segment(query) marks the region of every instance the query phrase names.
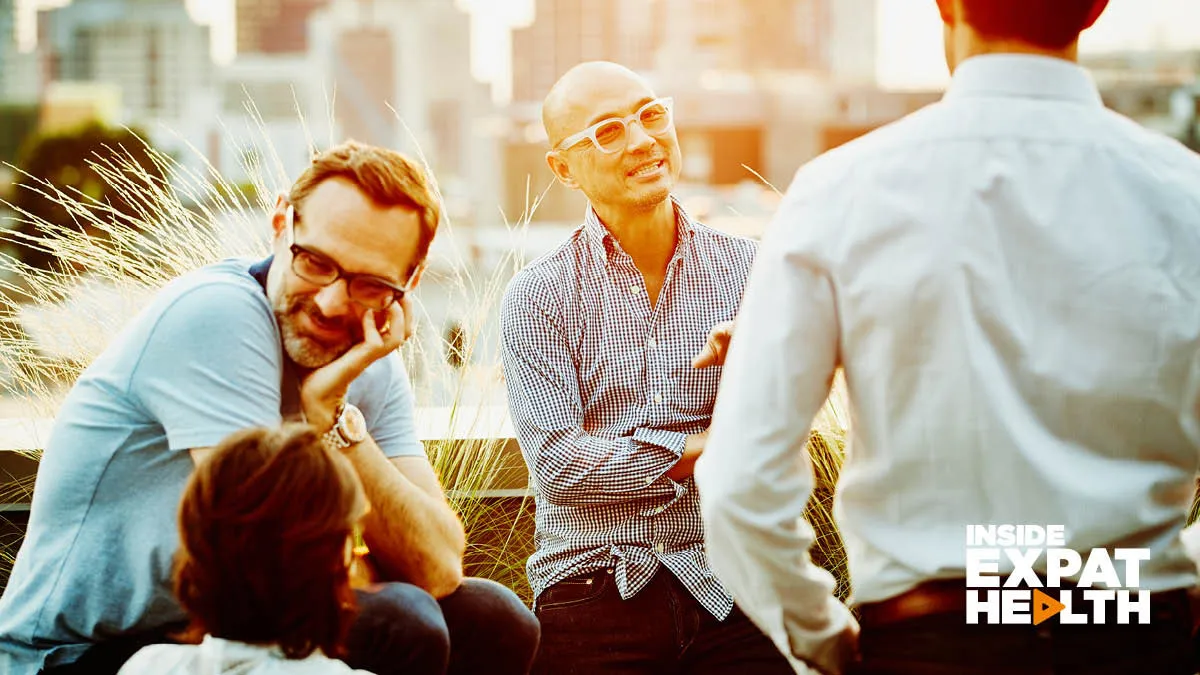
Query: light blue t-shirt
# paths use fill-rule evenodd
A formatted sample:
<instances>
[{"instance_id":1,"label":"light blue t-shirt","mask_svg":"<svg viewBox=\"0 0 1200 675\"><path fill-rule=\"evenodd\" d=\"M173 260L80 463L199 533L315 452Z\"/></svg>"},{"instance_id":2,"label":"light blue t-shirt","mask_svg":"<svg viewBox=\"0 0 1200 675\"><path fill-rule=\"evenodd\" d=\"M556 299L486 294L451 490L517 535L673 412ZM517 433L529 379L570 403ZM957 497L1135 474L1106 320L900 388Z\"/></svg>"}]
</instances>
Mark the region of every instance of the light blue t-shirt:
<instances>
[{"instance_id":1,"label":"light blue t-shirt","mask_svg":"<svg viewBox=\"0 0 1200 675\"><path fill-rule=\"evenodd\" d=\"M178 545L177 512L183 488L194 466L189 449L215 445L231 433L251 426L280 424L281 380L284 359L278 325L263 289L248 271L252 261L226 260L181 277L167 286L123 331L80 378L63 403L40 465L27 534L0 604L0 674L36 674L41 667L73 662L93 642L131 632L147 631L185 618L169 587L172 559ZM351 386L348 399L362 410L373 438L388 457L425 455L414 426L412 395L400 356L396 353L371 365Z\"/></svg>"}]
</instances>

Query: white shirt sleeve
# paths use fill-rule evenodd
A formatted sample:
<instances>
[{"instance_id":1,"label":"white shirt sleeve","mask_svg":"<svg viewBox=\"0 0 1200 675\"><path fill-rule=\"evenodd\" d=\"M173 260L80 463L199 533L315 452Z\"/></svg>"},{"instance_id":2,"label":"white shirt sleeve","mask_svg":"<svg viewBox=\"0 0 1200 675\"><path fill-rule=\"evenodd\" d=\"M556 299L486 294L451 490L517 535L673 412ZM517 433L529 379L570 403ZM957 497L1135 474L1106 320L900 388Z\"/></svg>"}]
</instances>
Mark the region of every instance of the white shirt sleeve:
<instances>
[{"instance_id":1,"label":"white shirt sleeve","mask_svg":"<svg viewBox=\"0 0 1200 675\"><path fill-rule=\"evenodd\" d=\"M833 594L835 579L812 562L809 553L815 534L801 516L814 485L807 446L811 423L827 397L838 362L839 330L833 283L816 248L817 234L800 230L819 225L799 195L789 193L764 239L749 281L725 365L707 445L695 471L711 565L744 612L786 653L828 673L839 673L853 654L857 627L848 609Z\"/></svg>"}]
</instances>

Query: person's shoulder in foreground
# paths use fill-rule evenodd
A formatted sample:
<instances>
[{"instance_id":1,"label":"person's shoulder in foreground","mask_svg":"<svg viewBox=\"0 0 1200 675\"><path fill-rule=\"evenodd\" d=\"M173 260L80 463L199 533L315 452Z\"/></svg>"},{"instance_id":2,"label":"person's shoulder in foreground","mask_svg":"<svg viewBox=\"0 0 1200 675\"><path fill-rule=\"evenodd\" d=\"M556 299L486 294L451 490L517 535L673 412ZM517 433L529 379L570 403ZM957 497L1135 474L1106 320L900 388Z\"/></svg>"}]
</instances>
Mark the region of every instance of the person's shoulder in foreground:
<instances>
[{"instance_id":1,"label":"person's shoulder in foreground","mask_svg":"<svg viewBox=\"0 0 1200 675\"><path fill-rule=\"evenodd\" d=\"M302 659L288 659L275 648L252 645L207 636L200 645L182 645L160 644L142 649L123 666L118 675L372 675L369 671L354 669L339 660L330 658L317 651Z\"/></svg>"}]
</instances>

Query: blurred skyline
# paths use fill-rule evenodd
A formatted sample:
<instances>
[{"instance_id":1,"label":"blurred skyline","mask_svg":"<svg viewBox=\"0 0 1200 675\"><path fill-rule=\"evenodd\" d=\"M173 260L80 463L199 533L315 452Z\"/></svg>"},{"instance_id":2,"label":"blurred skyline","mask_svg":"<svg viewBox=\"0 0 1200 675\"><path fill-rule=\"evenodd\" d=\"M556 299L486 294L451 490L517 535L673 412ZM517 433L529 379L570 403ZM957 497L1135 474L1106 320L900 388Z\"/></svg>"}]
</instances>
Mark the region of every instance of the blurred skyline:
<instances>
[{"instance_id":1,"label":"blurred skyline","mask_svg":"<svg viewBox=\"0 0 1200 675\"><path fill-rule=\"evenodd\" d=\"M881 87L900 89L928 89L942 87L948 77L942 53L941 26L934 0L879 0L876 74ZM1096 26L1085 34L1081 48L1087 52L1200 48L1200 3L1195 0L1113 0ZM511 84L510 29L530 23L533 17L533 0L446 0L469 12L472 17L472 71L475 77L496 87L503 97ZM189 11L198 21L212 25L213 54L218 63L228 63L234 56L233 0L186 0ZM23 45L28 46L33 38L32 6L60 6L72 0L16 0L23 18L18 30Z\"/></svg>"}]
</instances>

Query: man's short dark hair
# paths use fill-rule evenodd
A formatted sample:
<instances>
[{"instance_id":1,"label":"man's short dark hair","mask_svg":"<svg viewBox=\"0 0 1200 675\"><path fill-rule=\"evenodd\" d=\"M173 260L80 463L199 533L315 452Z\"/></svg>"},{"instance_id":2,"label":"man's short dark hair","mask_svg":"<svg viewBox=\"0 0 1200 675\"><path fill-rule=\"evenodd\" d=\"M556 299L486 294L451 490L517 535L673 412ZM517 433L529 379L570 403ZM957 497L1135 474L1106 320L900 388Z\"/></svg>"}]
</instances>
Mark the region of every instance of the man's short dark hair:
<instances>
[{"instance_id":1,"label":"man's short dark hair","mask_svg":"<svg viewBox=\"0 0 1200 675\"><path fill-rule=\"evenodd\" d=\"M1049 49L1062 49L1074 42L1095 17L1098 8L1105 0L963 0L964 21L984 37L1014 39Z\"/></svg>"}]
</instances>

